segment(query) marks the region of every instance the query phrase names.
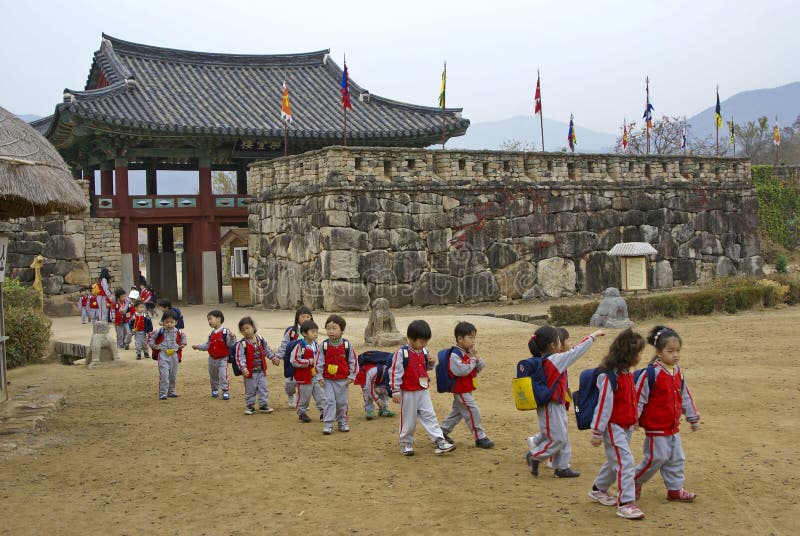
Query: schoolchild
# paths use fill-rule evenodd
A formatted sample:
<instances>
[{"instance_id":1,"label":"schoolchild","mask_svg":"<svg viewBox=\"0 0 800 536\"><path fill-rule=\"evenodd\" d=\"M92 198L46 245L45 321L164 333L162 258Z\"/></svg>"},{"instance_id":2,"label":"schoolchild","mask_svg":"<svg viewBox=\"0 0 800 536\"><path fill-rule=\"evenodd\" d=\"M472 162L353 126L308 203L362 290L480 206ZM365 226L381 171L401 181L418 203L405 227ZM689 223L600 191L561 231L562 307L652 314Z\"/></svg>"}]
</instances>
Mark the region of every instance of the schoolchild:
<instances>
[{"instance_id":1,"label":"schoolchild","mask_svg":"<svg viewBox=\"0 0 800 536\"><path fill-rule=\"evenodd\" d=\"M362 387L362 392L365 404L366 419L371 420L375 418L375 409L376 405L378 409L377 415L384 417L393 417L397 414L389 408L389 367L383 364L373 366L364 372L364 384Z\"/></svg>"},{"instance_id":2,"label":"schoolchild","mask_svg":"<svg viewBox=\"0 0 800 536\"><path fill-rule=\"evenodd\" d=\"M114 302L114 294L110 287L110 283L113 279L108 269L104 267L105 268L101 268L98 280L92 287L92 293L97 296L99 308L99 321L109 322L110 307Z\"/></svg>"},{"instance_id":3,"label":"schoolchild","mask_svg":"<svg viewBox=\"0 0 800 536\"><path fill-rule=\"evenodd\" d=\"M132 285L128 294L128 299L132 302L139 301L140 299L140 292L138 288L134 285L133 286Z\"/></svg>"},{"instance_id":4,"label":"schoolchild","mask_svg":"<svg viewBox=\"0 0 800 536\"><path fill-rule=\"evenodd\" d=\"M90 322L97 322L100 318L100 313L98 297L94 295L90 294L88 301L88 313Z\"/></svg>"},{"instance_id":5,"label":"schoolchild","mask_svg":"<svg viewBox=\"0 0 800 536\"><path fill-rule=\"evenodd\" d=\"M324 388L324 413L323 418L324 424L323 433L327 435L332 433L334 419L338 424L338 430L342 432L349 432L348 415L348 386L354 382L357 371L357 361L355 352L349 341L343 338L346 323L345 319L338 315L330 315L326 321L325 327L328 337L320 346L317 356L315 381Z\"/></svg>"},{"instance_id":6,"label":"schoolchild","mask_svg":"<svg viewBox=\"0 0 800 536\"><path fill-rule=\"evenodd\" d=\"M152 289L145 284L143 282L140 286L140 293L139 300L145 304L147 314L152 318L155 314L155 295Z\"/></svg>"},{"instance_id":7,"label":"schoolchild","mask_svg":"<svg viewBox=\"0 0 800 536\"><path fill-rule=\"evenodd\" d=\"M642 485L650 479L656 472L660 471L667 490L667 501L693 502L696 494L683 489L685 456L682 448L679 427L681 415L685 415L692 431L698 430L700 418L682 372L678 365L682 343L680 336L673 329L658 325L650 331L647 340L656 350L655 356L640 375L637 383L639 422L646 435L644 446L644 458L634 472L636 499L640 496Z\"/></svg>"},{"instance_id":8,"label":"schoolchild","mask_svg":"<svg viewBox=\"0 0 800 536\"><path fill-rule=\"evenodd\" d=\"M296 405L296 411L301 422L306 423L312 421L307 413L312 395L318 407L324 407L324 392L322 386L315 381L317 357L319 353L319 346L317 342L318 332L318 325L312 320L306 320L300 324L299 329L301 336L300 342L293 347L290 357L290 363L293 368L293 380L297 390ZM323 418L323 412L319 413Z\"/></svg>"},{"instance_id":9,"label":"schoolchild","mask_svg":"<svg viewBox=\"0 0 800 536\"><path fill-rule=\"evenodd\" d=\"M441 454L454 450L456 446L444 439L444 435L438 423L428 389L429 385L428 371L434 368L436 356L430 355L426 347L432 335L429 324L423 320L413 320L407 328L407 337L408 343L396 351L393 357L390 374L393 402L400 404L399 443L401 452L405 457L414 455L413 441L417 420L421 423L433 444L435 454Z\"/></svg>"},{"instance_id":10,"label":"schoolchild","mask_svg":"<svg viewBox=\"0 0 800 536\"><path fill-rule=\"evenodd\" d=\"M175 307L171 305L171 301L165 298L160 298L157 302L158 307L162 313L162 314L167 311L170 310L175 313L178 319L177 324L178 329L184 329L184 321L183 316L179 308Z\"/></svg>"},{"instance_id":11,"label":"schoolchild","mask_svg":"<svg viewBox=\"0 0 800 536\"><path fill-rule=\"evenodd\" d=\"M172 311L165 311L161 319L162 327L154 331L150 335L148 343L158 361L159 379L159 400L178 397L175 391L178 370L178 366L182 359L182 351L187 343L186 335L176 327L178 319L176 314Z\"/></svg>"},{"instance_id":12,"label":"schoolchild","mask_svg":"<svg viewBox=\"0 0 800 536\"><path fill-rule=\"evenodd\" d=\"M268 406L268 399L269 393L266 380L267 360L271 360L274 365L279 365L280 360L269 346L266 340L257 334L257 329L252 318L248 316L239 320L239 329L243 337L236 345L235 357L242 372L245 388L245 400L246 406L245 415L251 415L255 413L255 402L259 402L259 412L268 414L274 410Z\"/></svg>"},{"instance_id":13,"label":"schoolchild","mask_svg":"<svg viewBox=\"0 0 800 536\"><path fill-rule=\"evenodd\" d=\"M78 305L81 315L81 323L86 325L87 321L91 321L89 307L89 293L85 290L81 290L79 299L78 300Z\"/></svg>"},{"instance_id":14,"label":"schoolchild","mask_svg":"<svg viewBox=\"0 0 800 536\"><path fill-rule=\"evenodd\" d=\"M131 316L131 305L125 293L124 289L119 288L114 291L115 299L111 306L111 312L113 323L115 327L117 343L118 348L128 350L130 343L130 328L129 323Z\"/></svg>"},{"instance_id":15,"label":"schoolchild","mask_svg":"<svg viewBox=\"0 0 800 536\"><path fill-rule=\"evenodd\" d=\"M463 418L475 442L476 447L487 449L491 448L495 445L487 436L483 428L480 412L472 392L477 388L477 374L486 366L482 358L476 356L477 350L476 343L477 329L473 324L466 322L459 322L456 326L454 332L456 344L452 349L449 356L448 371L454 379L453 394L453 403L451 413L441 422L441 427L445 440L451 443L455 442L448 436Z\"/></svg>"},{"instance_id":16,"label":"schoolchild","mask_svg":"<svg viewBox=\"0 0 800 536\"><path fill-rule=\"evenodd\" d=\"M593 483L589 496L594 500L606 506L617 506L617 515L627 519L642 519L646 516L635 504L634 461L630 445L630 438L638 418L637 409L638 403L634 375L631 371L640 361L645 345L645 339L631 329L626 329L620 333L610 346L608 353L601 362L596 384L599 392L599 397L592 419L592 432L591 445L595 447L604 444L606 459ZM607 490L615 483L619 494L616 498L610 495Z\"/></svg>"},{"instance_id":17,"label":"schoolchild","mask_svg":"<svg viewBox=\"0 0 800 536\"><path fill-rule=\"evenodd\" d=\"M230 350L236 343L236 335L228 329L223 327L224 315L221 310L211 310L207 316L207 321L212 330L206 342L202 344L192 346L193 350L208 351L208 368L212 398L218 398L221 390L223 400L229 400L230 396L227 372L228 358Z\"/></svg>"},{"instance_id":18,"label":"schoolchild","mask_svg":"<svg viewBox=\"0 0 800 536\"><path fill-rule=\"evenodd\" d=\"M144 302L136 301L134 307L135 312L129 322L129 328L132 334L137 360L150 357L148 351L147 339L153 330L153 325L151 319L146 315Z\"/></svg>"},{"instance_id":19,"label":"schoolchild","mask_svg":"<svg viewBox=\"0 0 800 536\"><path fill-rule=\"evenodd\" d=\"M282 359L290 359L286 357L286 348L291 342L301 338L300 325L306 321L313 320L313 314L310 308L306 306L301 306L296 309L293 324L285 329L282 339L277 351L277 355ZM284 366L285 378L284 389L287 396L287 403L290 408L297 408L297 386L295 382L293 374L287 372L288 368ZM320 413L323 409L319 406Z\"/></svg>"}]
</instances>

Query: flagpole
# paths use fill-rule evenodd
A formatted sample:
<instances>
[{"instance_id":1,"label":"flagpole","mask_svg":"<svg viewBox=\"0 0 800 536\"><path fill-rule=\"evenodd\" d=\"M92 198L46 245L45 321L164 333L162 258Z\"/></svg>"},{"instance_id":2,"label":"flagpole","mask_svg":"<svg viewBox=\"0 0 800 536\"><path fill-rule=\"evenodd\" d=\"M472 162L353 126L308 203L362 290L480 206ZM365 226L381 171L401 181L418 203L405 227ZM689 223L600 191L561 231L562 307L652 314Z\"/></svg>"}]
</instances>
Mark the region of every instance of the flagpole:
<instances>
[{"instance_id":1,"label":"flagpole","mask_svg":"<svg viewBox=\"0 0 800 536\"><path fill-rule=\"evenodd\" d=\"M683 154L686 155L686 148L687 144L686 135L686 116L684 116L683 121L682 141L683 149Z\"/></svg>"},{"instance_id":2,"label":"flagpole","mask_svg":"<svg viewBox=\"0 0 800 536\"><path fill-rule=\"evenodd\" d=\"M288 146L287 125L287 121L284 117L283 121L284 139L284 156L288 156Z\"/></svg>"},{"instance_id":3,"label":"flagpole","mask_svg":"<svg viewBox=\"0 0 800 536\"><path fill-rule=\"evenodd\" d=\"M719 122L721 122L717 119L717 115L719 115L719 111L715 111L715 115L716 137L716 156L719 157ZM718 84L716 89L717 95L717 104L719 104L719 88Z\"/></svg>"},{"instance_id":4,"label":"flagpole","mask_svg":"<svg viewBox=\"0 0 800 536\"><path fill-rule=\"evenodd\" d=\"M343 127L343 144L346 148L347 144L347 108L343 107L344 126Z\"/></svg>"},{"instance_id":5,"label":"flagpole","mask_svg":"<svg viewBox=\"0 0 800 536\"><path fill-rule=\"evenodd\" d=\"M539 104L540 126L541 142L542 148L542 152L545 152L544 140L543 131L543 112L541 102L540 76L538 68L537 71L537 88L539 88L540 95L539 96Z\"/></svg>"},{"instance_id":6,"label":"flagpole","mask_svg":"<svg viewBox=\"0 0 800 536\"><path fill-rule=\"evenodd\" d=\"M623 152L627 153L628 150L627 145L627 120L624 116L623 123Z\"/></svg>"},{"instance_id":7,"label":"flagpole","mask_svg":"<svg viewBox=\"0 0 800 536\"><path fill-rule=\"evenodd\" d=\"M650 120L649 122L646 117L646 154L650 154ZM646 113L649 109L650 102L649 99L649 77L646 77Z\"/></svg>"},{"instance_id":8,"label":"flagpole","mask_svg":"<svg viewBox=\"0 0 800 536\"><path fill-rule=\"evenodd\" d=\"M779 163L779 152L780 144L779 140L780 136L780 132L778 128L778 143L775 143L776 139L773 133L773 142L775 145L775 165L777 166ZM775 127L778 127L777 118L777 116L775 116Z\"/></svg>"},{"instance_id":9,"label":"flagpole","mask_svg":"<svg viewBox=\"0 0 800 536\"><path fill-rule=\"evenodd\" d=\"M444 149L446 141L445 126L445 101L443 97L441 104L441 119L442 141L442 149ZM443 70L443 77L442 84L445 85L446 83L446 62L445 60ZM446 86L444 89L446 90Z\"/></svg>"},{"instance_id":10,"label":"flagpole","mask_svg":"<svg viewBox=\"0 0 800 536\"><path fill-rule=\"evenodd\" d=\"M735 128L734 119L732 115L731 122L731 137L733 148L733 158L737 157L736 156L735 137Z\"/></svg>"}]
</instances>

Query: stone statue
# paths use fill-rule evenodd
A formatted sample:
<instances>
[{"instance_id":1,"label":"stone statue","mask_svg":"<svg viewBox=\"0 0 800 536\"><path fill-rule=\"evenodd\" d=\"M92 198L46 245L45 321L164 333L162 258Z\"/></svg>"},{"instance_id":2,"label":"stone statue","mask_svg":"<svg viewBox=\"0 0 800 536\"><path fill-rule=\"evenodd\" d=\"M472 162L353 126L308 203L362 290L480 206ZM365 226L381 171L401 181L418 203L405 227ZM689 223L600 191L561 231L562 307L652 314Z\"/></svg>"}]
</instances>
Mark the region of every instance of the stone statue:
<instances>
[{"instance_id":1,"label":"stone statue","mask_svg":"<svg viewBox=\"0 0 800 536\"><path fill-rule=\"evenodd\" d=\"M109 334L109 323L102 321L93 322L93 331L85 363L87 367L94 367L102 364L116 362L118 358L116 342Z\"/></svg>"},{"instance_id":2,"label":"stone statue","mask_svg":"<svg viewBox=\"0 0 800 536\"><path fill-rule=\"evenodd\" d=\"M618 289L613 287L608 287L604 292L604 297L597 309L590 319L590 326L603 327L619 329L625 329L635 324L629 320L627 306Z\"/></svg>"},{"instance_id":3,"label":"stone statue","mask_svg":"<svg viewBox=\"0 0 800 536\"><path fill-rule=\"evenodd\" d=\"M30 266L34 271L34 281L32 285L35 290L39 293L41 306L43 307L44 301L44 294L42 280L41 269L43 262L46 259L41 255L37 255Z\"/></svg>"},{"instance_id":4,"label":"stone statue","mask_svg":"<svg viewBox=\"0 0 800 536\"><path fill-rule=\"evenodd\" d=\"M393 315L389 309L389 303L387 299L383 298L377 298L372 303L372 308L364 336L366 343L381 346L396 346L405 342L405 336L397 330L395 320Z\"/></svg>"}]
</instances>

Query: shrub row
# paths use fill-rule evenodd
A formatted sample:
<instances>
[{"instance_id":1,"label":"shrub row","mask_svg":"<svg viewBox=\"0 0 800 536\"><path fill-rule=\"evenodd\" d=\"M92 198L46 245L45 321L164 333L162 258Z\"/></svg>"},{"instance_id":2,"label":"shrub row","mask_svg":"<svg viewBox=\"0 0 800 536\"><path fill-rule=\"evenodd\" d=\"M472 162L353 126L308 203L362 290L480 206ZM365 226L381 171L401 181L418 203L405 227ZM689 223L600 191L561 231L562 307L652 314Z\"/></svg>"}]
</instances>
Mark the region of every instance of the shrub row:
<instances>
[{"instance_id":1,"label":"shrub row","mask_svg":"<svg viewBox=\"0 0 800 536\"><path fill-rule=\"evenodd\" d=\"M779 285L759 284L751 280L740 279L733 281L721 281L699 291L690 293L673 293L661 295L626 299L629 315L632 320L639 321L658 316L674 318L690 315L706 315L716 312L733 313L758 307L772 307L783 301ZM598 305L598 301L576 305L555 305L550 308L550 322L555 325L587 325ZM790 286L784 301L795 304L800 297L800 285L795 282L794 291Z\"/></svg>"},{"instance_id":2,"label":"shrub row","mask_svg":"<svg viewBox=\"0 0 800 536\"><path fill-rule=\"evenodd\" d=\"M46 353L51 335L51 320L43 314L38 292L32 288L21 285L18 280L7 278L3 284L4 317L6 334L9 338L6 343L6 361L8 369L39 361Z\"/></svg>"}]
</instances>

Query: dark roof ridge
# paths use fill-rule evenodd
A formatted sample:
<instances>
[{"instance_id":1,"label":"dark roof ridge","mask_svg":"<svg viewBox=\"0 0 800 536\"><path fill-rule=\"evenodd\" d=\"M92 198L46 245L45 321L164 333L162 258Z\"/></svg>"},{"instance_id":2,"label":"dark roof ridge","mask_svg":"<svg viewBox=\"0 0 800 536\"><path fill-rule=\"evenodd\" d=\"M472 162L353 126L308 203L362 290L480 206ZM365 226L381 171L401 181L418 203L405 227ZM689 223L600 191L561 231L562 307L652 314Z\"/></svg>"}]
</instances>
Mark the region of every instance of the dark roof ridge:
<instances>
[{"instance_id":1,"label":"dark roof ridge","mask_svg":"<svg viewBox=\"0 0 800 536\"><path fill-rule=\"evenodd\" d=\"M135 84L135 80L132 76L130 79L124 80L99 88L88 90L74 90L67 88L64 89L64 94L65 96L69 94L77 100L91 100L105 97L129 89L132 82ZM68 103L71 101L65 101Z\"/></svg>"},{"instance_id":2,"label":"dark roof ridge","mask_svg":"<svg viewBox=\"0 0 800 536\"><path fill-rule=\"evenodd\" d=\"M330 49L326 49L304 53L263 55L251 54L236 54L205 52L175 49L142 44L122 40L102 33L103 42L108 42L111 49L117 54L131 55L148 58L180 62L228 65L281 64L314 64L322 61L324 57L329 54Z\"/></svg>"}]
</instances>

